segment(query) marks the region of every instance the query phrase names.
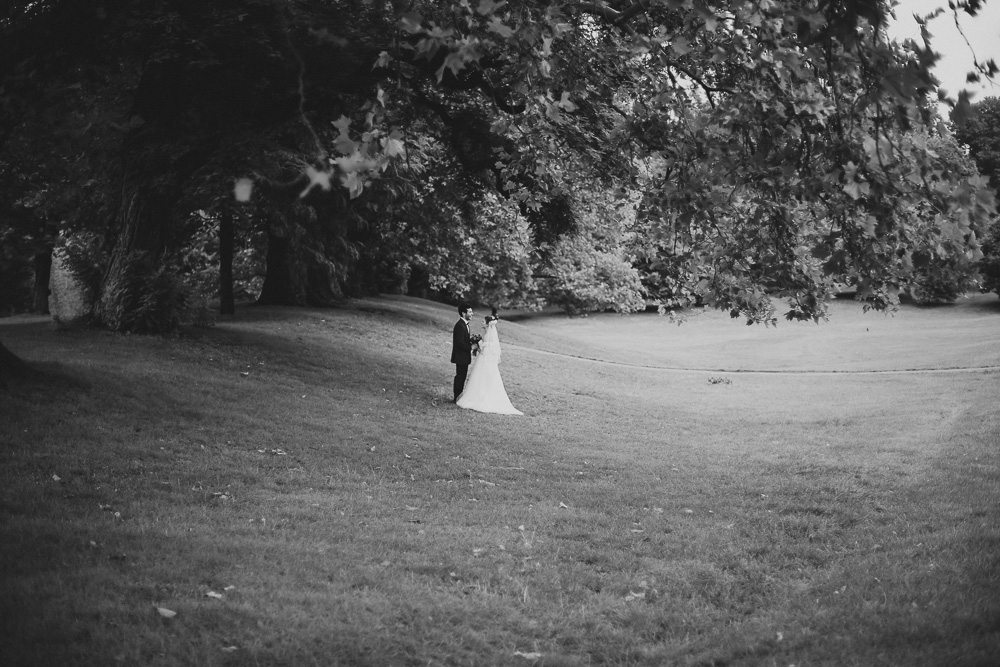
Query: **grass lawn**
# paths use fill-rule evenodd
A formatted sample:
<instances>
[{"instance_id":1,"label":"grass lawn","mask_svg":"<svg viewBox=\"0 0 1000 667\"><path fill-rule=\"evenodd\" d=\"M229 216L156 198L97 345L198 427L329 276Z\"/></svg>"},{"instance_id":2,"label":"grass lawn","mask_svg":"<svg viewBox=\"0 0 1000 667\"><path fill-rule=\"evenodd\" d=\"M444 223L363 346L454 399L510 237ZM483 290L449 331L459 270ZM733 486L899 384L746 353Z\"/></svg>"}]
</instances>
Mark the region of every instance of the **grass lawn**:
<instances>
[{"instance_id":1,"label":"grass lawn","mask_svg":"<svg viewBox=\"0 0 1000 667\"><path fill-rule=\"evenodd\" d=\"M462 665L837 665L1000 665L1000 299L980 296L947 308L905 307L892 317L861 311L859 304L836 302L830 323L748 327L719 313L694 313L680 327L654 315L569 317L512 313L500 326L505 384L523 418L467 412L450 404L450 332L457 313L444 305L401 297L359 300L335 311L246 307L235 317L175 338L123 337L95 331L58 331L38 317L0 319L0 341L49 377L0 392L0 665Z\"/></svg>"}]
</instances>

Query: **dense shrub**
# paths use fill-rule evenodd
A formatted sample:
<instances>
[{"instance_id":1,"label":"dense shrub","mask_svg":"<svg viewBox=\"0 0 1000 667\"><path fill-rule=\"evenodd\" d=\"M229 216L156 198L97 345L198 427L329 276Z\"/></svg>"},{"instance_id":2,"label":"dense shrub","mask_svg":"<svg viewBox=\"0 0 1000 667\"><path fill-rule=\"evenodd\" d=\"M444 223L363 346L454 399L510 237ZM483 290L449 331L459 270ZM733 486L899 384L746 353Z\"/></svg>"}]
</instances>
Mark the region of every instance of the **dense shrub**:
<instances>
[{"instance_id":1,"label":"dense shrub","mask_svg":"<svg viewBox=\"0 0 1000 667\"><path fill-rule=\"evenodd\" d=\"M913 253L914 274L909 283L910 296L919 304L941 304L953 302L961 296L975 289L978 283L977 263L967 257L938 257L926 249Z\"/></svg>"},{"instance_id":2,"label":"dense shrub","mask_svg":"<svg viewBox=\"0 0 1000 667\"><path fill-rule=\"evenodd\" d=\"M83 290L86 300L92 303L99 293L108 258L102 247L101 240L97 234L92 232L79 232L61 237L57 244L56 249L61 255L69 272L74 276Z\"/></svg>"},{"instance_id":3,"label":"dense shrub","mask_svg":"<svg viewBox=\"0 0 1000 667\"><path fill-rule=\"evenodd\" d=\"M178 274L190 294L192 301L208 302L218 298L220 281L219 268L219 218L198 211L194 214L197 218L197 227L191 238L191 242L180 252ZM263 281L264 267L264 253L259 249L267 246L266 242L259 238L260 232L242 229L235 240L233 256L233 293L235 301L253 301L259 295Z\"/></svg>"},{"instance_id":4,"label":"dense shrub","mask_svg":"<svg viewBox=\"0 0 1000 667\"><path fill-rule=\"evenodd\" d=\"M549 300L571 314L599 311L630 312L640 310L644 307L643 289L638 272L628 261L618 254L595 249L592 241L580 236L573 236L556 242L550 261L552 274L551 286L548 292Z\"/></svg>"},{"instance_id":5,"label":"dense shrub","mask_svg":"<svg viewBox=\"0 0 1000 667\"><path fill-rule=\"evenodd\" d=\"M179 327L187 314L187 293L183 285L170 268L162 264L154 265L143 255L137 254L128 258L123 272L121 288L117 290L117 298L123 302L104 308L105 312L120 313L118 321L103 323L113 330L130 333L161 333L174 331Z\"/></svg>"}]
</instances>

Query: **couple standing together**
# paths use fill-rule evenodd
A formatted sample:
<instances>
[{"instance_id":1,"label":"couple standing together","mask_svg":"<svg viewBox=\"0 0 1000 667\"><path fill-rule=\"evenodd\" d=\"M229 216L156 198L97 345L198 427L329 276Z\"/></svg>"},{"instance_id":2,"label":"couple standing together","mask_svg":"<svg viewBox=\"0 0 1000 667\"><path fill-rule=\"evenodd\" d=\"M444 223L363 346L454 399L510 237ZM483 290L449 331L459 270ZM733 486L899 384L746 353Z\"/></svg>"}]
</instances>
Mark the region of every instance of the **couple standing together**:
<instances>
[{"instance_id":1,"label":"couple standing together","mask_svg":"<svg viewBox=\"0 0 1000 667\"><path fill-rule=\"evenodd\" d=\"M453 328L453 343L451 361L456 367L454 382L454 402L460 407L483 412L518 415L524 414L513 406L508 397L499 370L501 349L497 331L497 319L495 307L490 315L485 318L485 331L481 336L472 333L470 322L474 310L465 303L458 307L460 318ZM473 365L473 344L478 345L478 353Z\"/></svg>"}]
</instances>

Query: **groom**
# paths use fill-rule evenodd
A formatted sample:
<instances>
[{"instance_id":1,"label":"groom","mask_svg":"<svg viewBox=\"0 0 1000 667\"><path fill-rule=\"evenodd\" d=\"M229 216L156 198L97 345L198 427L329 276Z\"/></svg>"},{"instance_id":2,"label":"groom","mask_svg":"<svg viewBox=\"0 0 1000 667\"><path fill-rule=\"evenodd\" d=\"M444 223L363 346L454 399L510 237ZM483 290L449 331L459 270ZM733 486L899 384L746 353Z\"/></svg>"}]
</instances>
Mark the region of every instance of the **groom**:
<instances>
[{"instance_id":1,"label":"groom","mask_svg":"<svg viewBox=\"0 0 1000 667\"><path fill-rule=\"evenodd\" d=\"M453 344L451 362L457 367L453 385L454 397L452 402L456 402L459 396L464 389L469 368L472 361L472 347L470 327L469 323L473 314L473 309L468 305L463 303L457 307L460 317L453 328Z\"/></svg>"}]
</instances>

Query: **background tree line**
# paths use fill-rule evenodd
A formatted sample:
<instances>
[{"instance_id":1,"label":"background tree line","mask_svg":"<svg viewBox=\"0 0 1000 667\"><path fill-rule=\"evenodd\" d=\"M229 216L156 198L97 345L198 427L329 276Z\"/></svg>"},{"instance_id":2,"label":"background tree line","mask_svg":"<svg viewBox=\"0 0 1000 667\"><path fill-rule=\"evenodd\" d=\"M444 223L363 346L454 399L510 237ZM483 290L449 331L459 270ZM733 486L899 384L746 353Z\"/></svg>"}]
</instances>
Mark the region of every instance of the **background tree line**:
<instances>
[{"instance_id":1,"label":"background tree line","mask_svg":"<svg viewBox=\"0 0 1000 667\"><path fill-rule=\"evenodd\" d=\"M555 303L571 311L712 305L759 323L775 321L781 301L788 319L821 318L829 296L847 285L870 307L889 308L905 290L925 300L948 300L978 285L997 290L996 161L996 103L955 100L952 128L935 115L931 43L898 45L885 38L888 3L878 0L672 0L604 3L278 0L53 0L4 3L0 20L0 309L43 311L53 249L85 286L92 321L118 331L157 332L177 327L198 303L217 298L224 313L237 302L328 305L346 296L389 291L524 307ZM982 3L970 0L953 9L974 13ZM992 62L979 66L985 76L996 72Z\"/></svg>"}]
</instances>

